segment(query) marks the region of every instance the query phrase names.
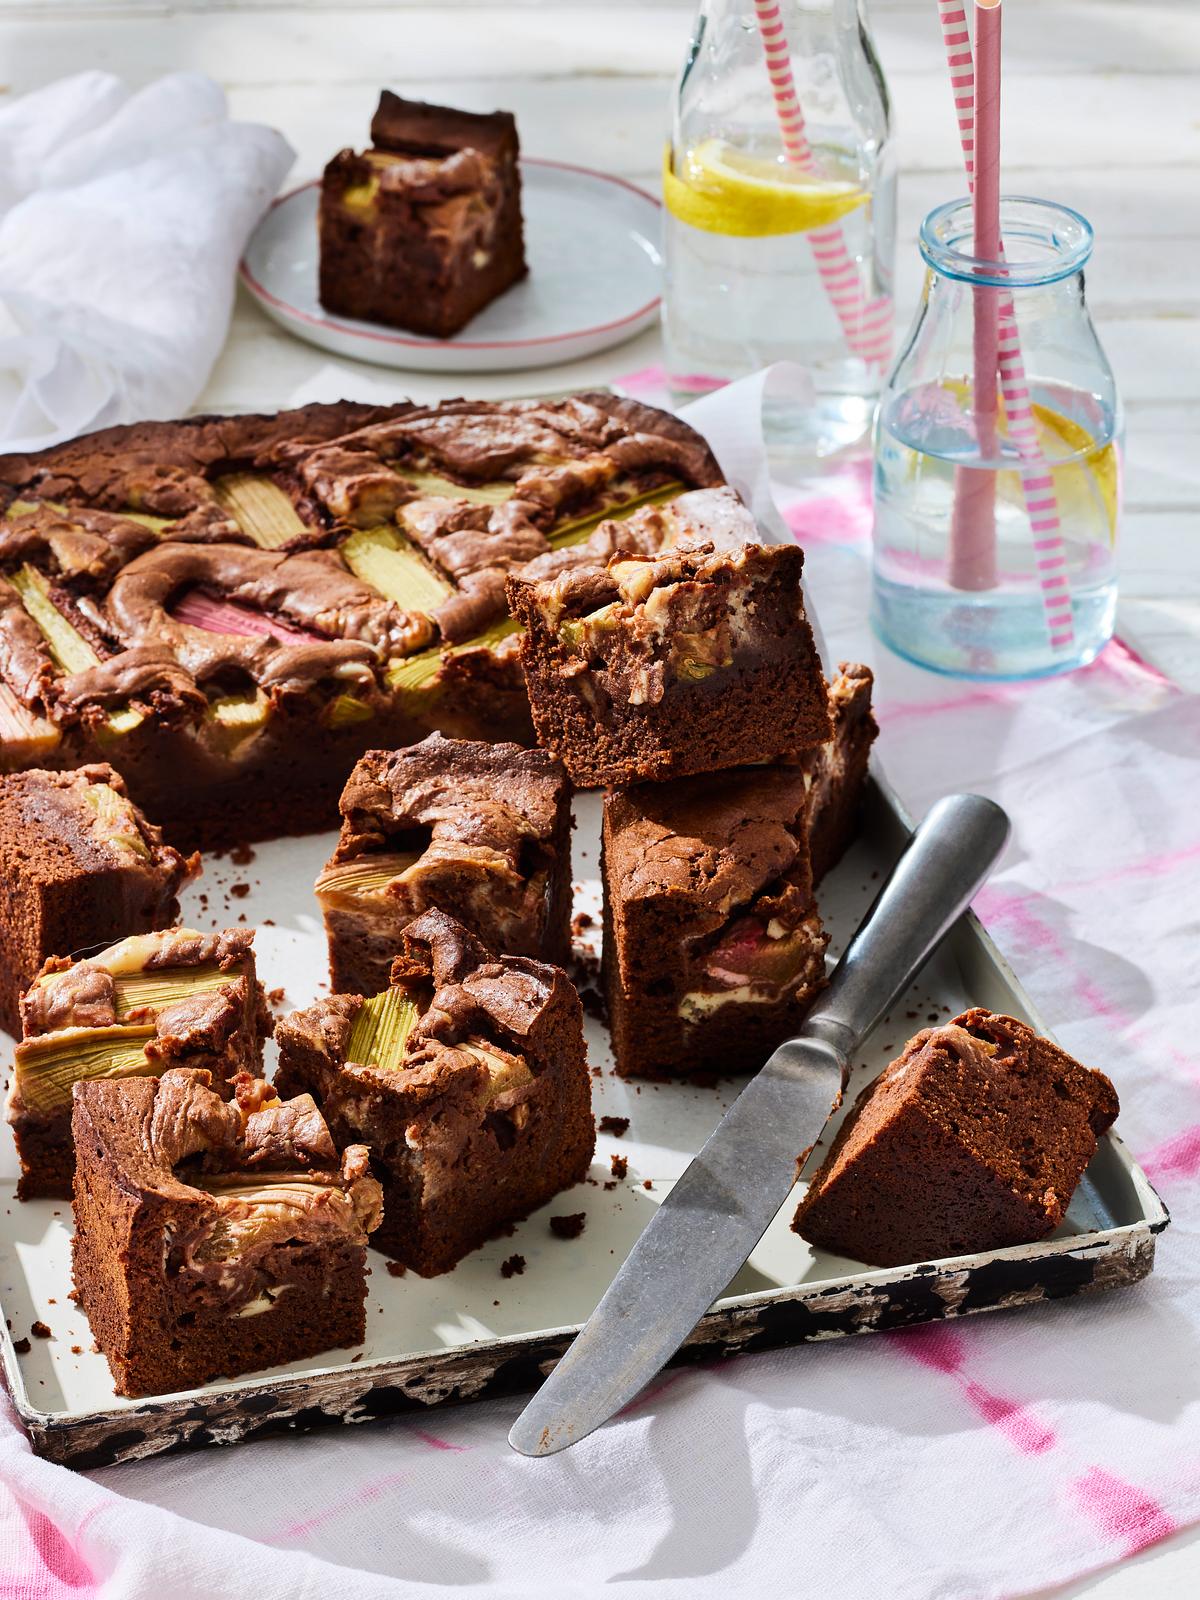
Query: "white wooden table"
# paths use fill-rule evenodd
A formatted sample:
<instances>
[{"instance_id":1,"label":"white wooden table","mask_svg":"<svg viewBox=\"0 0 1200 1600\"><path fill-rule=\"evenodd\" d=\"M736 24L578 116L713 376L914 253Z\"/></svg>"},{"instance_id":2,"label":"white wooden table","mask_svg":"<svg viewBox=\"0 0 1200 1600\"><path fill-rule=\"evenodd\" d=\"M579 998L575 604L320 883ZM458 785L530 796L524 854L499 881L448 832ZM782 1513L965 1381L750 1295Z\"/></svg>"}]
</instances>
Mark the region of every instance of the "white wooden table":
<instances>
[{"instance_id":1,"label":"white wooden table","mask_svg":"<svg viewBox=\"0 0 1200 1600\"><path fill-rule=\"evenodd\" d=\"M1006 0L1004 187L1065 201L1091 217L1099 238L1087 290L1127 406L1128 468L1122 542L1121 629L1149 658L1189 688L1200 688L1200 214L1200 7L1195 0ZM111 69L137 84L182 65L208 72L227 87L233 114L280 127L298 152L291 182L317 174L332 150L363 140L380 85L482 111L502 106L518 112L525 151L610 170L655 189L670 84L686 40L692 0L648 6L624 0L589 6L542 3L334 5L312 0L217 5L0 0L0 92L23 91L87 66ZM870 0L875 33L894 98L901 162L898 300L902 317L915 302L920 279L915 232L925 210L964 188L932 0ZM269 409L306 400L430 398L465 390L481 396L508 394L532 381L503 374L445 382L335 359L287 337L242 296L225 350L198 405L205 410ZM1186 1533L1107 1573L1055 1593L1118 1600L1171 1600L1200 1591L1200 1537ZM538 373L531 384L547 390L606 380L659 359L656 332L607 354Z\"/></svg>"}]
</instances>

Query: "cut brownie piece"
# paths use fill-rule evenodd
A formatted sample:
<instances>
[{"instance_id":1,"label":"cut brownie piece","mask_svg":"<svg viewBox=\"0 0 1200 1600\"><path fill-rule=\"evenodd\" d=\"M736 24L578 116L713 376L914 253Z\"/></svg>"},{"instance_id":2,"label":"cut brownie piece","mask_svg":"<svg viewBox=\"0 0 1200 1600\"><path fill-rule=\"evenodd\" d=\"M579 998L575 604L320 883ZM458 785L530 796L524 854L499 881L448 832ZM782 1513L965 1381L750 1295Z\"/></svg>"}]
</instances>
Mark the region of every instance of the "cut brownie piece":
<instances>
[{"instance_id":1,"label":"cut brownie piece","mask_svg":"<svg viewBox=\"0 0 1200 1600\"><path fill-rule=\"evenodd\" d=\"M178 918L178 890L200 872L200 857L185 858L163 842L161 833L129 799L123 779L106 763L55 773L38 769L0 776L0 1027L17 1036L20 1032L19 1000L49 958L108 943L126 935L168 927Z\"/></svg>"},{"instance_id":2,"label":"cut brownie piece","mask_svg":"<svg viewBox=\"0 0 1200 1600\"><path fill-rule=\"evenodd\" d=\"M605 798L603 828L604 931L603 970L614 1056L623 1077L757 1069L775 1046L793 1033L823 981L826 938L814 903L808 845L808 787L804 771L794 765L743 769L614 792Z\"/></svg>"},{"instance_id":3,"label":"cut brownie piece","mask_svg":"<svg viewBox=\"0 0 1200 1600\"><path fill-rule=\"evenodd\" d=\"M564 966L570 953L570 789L560 763L546 753L514 745L448 740L436 733L406 750L370 752L358 763L341 797L342 829L338 845L315 887L329 939L331 981L334 992L373 995L388 987L392 961L400 950L402 929L426 909L437 908L455 917L495 953L536 956Z\"/></svg>"},{"instance_id":4,"label":"cut brownie piece","mask_svg":"<svg viewBox=\"0 0 1200 1600\"><path fill-rule=\"evenodd\" d=\"M329 162L323 175L319 213L319 298L324 308L337 314L386 324L444 340L460 330L486 305L526 274L520 196L519 146L515 119L506 111L483 115L404 100L385 90L370 129L375 147L362 153L344 149Z\"/></svg>"},{"instance_id":5,"label":"cut brownie piece","mask_svg":"<svg viewBox=\"0 0 1200 1600\"><path fill-rule=\"evenodd\" d=\"M389 990L373 998L339 994L282 1020L276 1028L281 1060L275 1077L282 1093L313 1092L338 1142L367 1141L384 1192L385 1222L372 1243L424 1277L446 1272L472 1250L586 1175L595 1143L580 1001L563 972L526 957L493 956L462 926L440 911L429 911L407 926Z\"/></svg>"},{"instance_id":6,"label":"cut brownie piece","mask_svg":"<svg viewBox=\"0 0 1200 1600\"><path fill-rule=\"evenodd\" d=\"M21 1164L19 1198L70 1197L75 1155L70 1137L72 1088L78 1081L158 1075L173 1065L209 1069L222 1093L228 1094L237 1073L261 1068L263 1039L271 1034L271 1018L256 973L251 930L237 928L209 934L178 929L132 936L81 961L52 958L21 1001L23 1037L16 1049L7 1111Z\"/></svg>"},{"instance_id":7,"label":"cut brownie piece","mask_svg":"<svg viewBox=\"0 0 1200 1600\"><path fill-rule=\"evenodd\" d=\"M818 884L844 853L857 829L871 746L879 731L871 710L873 675L865 665L842 662L828 690L832 738L799 759L810 780L809 811L809 843L814 884Z\"/></svg>"},{"instance_id":8,"label":"cut brownie piece","mask_svg":"<svg viewBox=\"0 0 1200 1600\"><path fill-rule=\"evenodd\" d=\"M580 567L540 581L515 572L507 581L512 612L527 630L521 653L538 741L562 759L574 783L584 787L664 779L777 758L816 746L830 737L826 690L801 594L802 551L794 545L747 545L731 550L684 546L655 556L618 552L602 566Z\"/></svg>"},{"instance_id":9,"label":"cut brownie piece","mask_svg":"<svg viewBox=\"0 0 1200 1600\"><path fill-rule=\"evenodd\" d=\"M339 1157L324 1121L309 1095L281 1103L269 1083L239 1075L236 1104L214 1094L207 1071L171 1069L155 1080L81 1082L74 1093L73 1128L79 1159L75 1177L73 1263L77 1295L121 1395L160 1394L362 1342L365 1335L366 1236L379 1223L381 1198L363 1146L349 1146Z\"/></svg>"},{"instance_id":10,"label":"cut brownie piece","mask_svg":"<svg viewBox=\"0 0 1200 1600\"><path fill-rule=\"evenodd\" d=\"M1077 1183L1119 1108L1116 1092L1106 1075L1085 1067L1020 1021L975 1007L943 1026L923 1030L857 1099L795 1213L794 1230L817 1247L876 1266L886 1267L1030 1243L1050 1233L1062 1220Z\"/></svg>"}]
</instances>

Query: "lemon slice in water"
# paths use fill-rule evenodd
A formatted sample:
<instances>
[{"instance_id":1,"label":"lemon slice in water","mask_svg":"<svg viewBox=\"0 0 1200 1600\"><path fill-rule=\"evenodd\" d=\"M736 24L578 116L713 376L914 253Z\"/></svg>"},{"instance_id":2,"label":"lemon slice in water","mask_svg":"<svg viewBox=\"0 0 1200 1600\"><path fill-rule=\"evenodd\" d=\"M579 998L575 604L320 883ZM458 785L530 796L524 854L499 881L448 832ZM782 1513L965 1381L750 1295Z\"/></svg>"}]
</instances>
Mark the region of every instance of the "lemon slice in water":
<instances>
[{"instance_id":1,"label":"lemon slice in water","mask_svg":"<svg viewBox=\"0 0 1200 1600\"><path fill-rule=\"evenodd\" d=\"M707 140L681 156L676 171L669 146L664 154L664 203L674 217L704 231L735 236L761 236L803 232L829 225L866 202L868 193L856 184L823 180L779 159L756 156L718 139Z\"/></svg>"},{"instance_id":2,"label":"lemon slice in water","mask_svg":"<svg viewBox=\"0 0 1200 1600\"><path fill-rule=\"evenodd\" d=\"M1064 462L1056 459L1052 451L1046 450L1047 461L1053 476L1060 517L1065 521L1073 515L1085 514L1089 506L1099 509L1107 525L1111 543L1116 537L1119 467L1116 447L1113 442L1097 447L1091 434L1081 423L1035 401L1032 410L1045 435L1062 442L1064 453L1083 457L1074 461Z\"/></svg>"}]
</instances>

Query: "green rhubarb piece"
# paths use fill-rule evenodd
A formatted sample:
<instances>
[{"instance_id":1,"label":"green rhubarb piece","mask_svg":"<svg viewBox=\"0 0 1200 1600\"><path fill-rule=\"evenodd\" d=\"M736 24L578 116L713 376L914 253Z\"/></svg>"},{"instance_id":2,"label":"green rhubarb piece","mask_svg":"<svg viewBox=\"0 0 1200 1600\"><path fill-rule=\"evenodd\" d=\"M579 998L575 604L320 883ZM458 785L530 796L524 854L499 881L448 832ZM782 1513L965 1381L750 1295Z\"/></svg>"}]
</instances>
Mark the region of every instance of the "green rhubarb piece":
<instances>
[{"instance_id":1,"label":"green rhubarb piece","mask_svg":"<svg viewBox=\"0 0 1200 1600\"><path fill-rule=\"evenodd\" d=\"M266 722L269 714L269 699L260 689L251 693L218 697L210 702L207 715L229 744L235 744L262 728Z\"/></svg>"},{"instance_id":2,"label":"green rhubarb piece","mask_svg":"<svg viewBox=\"0 0 1200 1600\"><path fill-rule=\"evenodd\" d=\"M150 852L138 827L134 809L130 801L106 784L99 783L88 786L84 794L85 802L94 814L98 833L106 842L117 844L144 859L149 859Z\"/></svg>"},{"instance_id":3,"label":"green rhubarb piece","mask_svg":"<svg viewBox=\"0 0 1200 1600\"><path fill-rule=\"evenodd\" d=\"M73 1084L85 1080L154 1075L161 1069L146 1057L145 1044L155 1036L153 1028L125 1026L96 1029L71 1028L23 1041L17 1046L14 1059L14 1092L25 1108L47 1117L70 1113Z\"/></svg>"},{"instance_id":4,"label":"green rhubarb piece","mask_svg":"<svg viewBox=\"0 0 1200 1600\"><path fill-rule=\"evenodd\" d=\"M590 513L583 517L563 522L547 535L553 548L564 548L584 542L601 522L612 520L623 520L644 506L666 502L686 491L683 483L672 483L658 489L646 492L627 501Z\"/></svg>"},{"instance_id":5,"label":"green rhubarb piece","mask_svg":"<svg viewBox=\"0 0 1200 1600\"><path fill-rule=\"evenodd\" d=\"M196 994L215 991L236 980L238 972L224 970L213 963L191 967L167 968L113 977L117 1016L122 1019L132 1012L147 1007L159 1012L178 1002L192 998Z\"/></svg>"},{"instance_id":6,"label":"green rhubarb piece","mask_svg":"<svg viewBox=\"0 0 1200 1600\"><path fill-rule=\"evenodd\" d=\"M344 862L331 864L322 872L315 885L316 897L324 910L348 909L361 910L365 905L388 906L386 891L388 885L412 866L419 857L414 853L380 853L364 855Z\"/></svg>"},{"instance_id":7,"label":"green rhubarb piece","mask_svg":"<svg viewBox=\"0 0 1200 1600\"><path fill-rule=\"evenodd\" d=\"M411 471L401 466L397 468L400 476L422 496L428 498L445 498L499 506L512 498L516 484L510 481L497 481L473 485L461 484L437 474L423 471Z\"/></svg>"},{"instance_id":8,"label":"green rhubarb piece","mask_svg":"<svg viewBox=\"0 0 1200 1600\"><path fill-rule=\"evenodd\" d=\"M32 711L21 702L7 684L0 682L0 748L5 753L0 768L24 766L49 754L61 740L61 734L54 724Z\"/></svg>"},{"instance_id":9,"label":"green rhubarb piece","mask_svg":"<svg viewBox=\"0 0 1200 1600\"><path fill-rule=\"evenodd\" d=\"M66 674L82 672L99 664L100 658L92 646L58 610L50 596L48 581L41 572L27 564L11 574L9 581L17 592L26 610L41 631L55 665Z\"/></svg>"},{"instance_id":10,"label":"green rhubarb piece","mask_svg":"<svg viewBox=\"0 0 1200 1600\"><path fill-rule=\"evenodd\" d=\"M429 566L410 542L394 528L382 526L353 532L340 547L342 557L354 575L409 612L433 610L443 602L452 591L452 586Z\"/></svg>"},{"instance_id":11,"label":"green rhubarb piece","mask_svg":"<svg viewBox=\"0 0 1200 1600\"><path fill-rule=\"evenodd\" d=\"M434 649L391 663L386 680L393 690L424 690L430 688L441 667L444 657L456 655L475 648L487 648L520 631L520 625L510 616L493 625L483 633L461 644L445 649Z\"/></svg>"},{"instance_id":12,"label":"green rhubarb piece","mask_svg":"<svg viewBox=\"0 0 1200 1600\"><path fill-rule=\"evenodd\" d=\"M352 695L343 693L330 702L323 713L322 720L325 726L334 730L356 725L369 720L375 715L372 707L360 699Z\"/></svg>"},{"instance_id":13,"label":"green rhubarb piece","mask_svg":"<svg viewBox=\"0 0 1200 1600\"><path fill-rule=\"evenodd\" d=\"M289 496L271 479L248 473L231 473L217 479L212 487L216 500L237 522L242 531L263 549L277 549L292 540L308 535L311 531L299 516Z\"/></svg>"},{"instance_id":14,"label":"green rhubarb piece","mask_svg":"<svg viewBox=\"0 0 1200 1600\"><path fill-rule=\"evenodd\" d=\"M610 632L616 627L619 603L612 602L582 617L563 621L558 630L558 635L567 646L575 651L581 649L591 634Z\"/></svg>"},{"instance_id":15,"label":"green rhubarb piece","mask_svg":"<svg viewBox=\"0 0 1200 1600\"><path fill-rule=\"evenodd\" d=\"M365 1065L374 1065L385 1070L399 1069L408 1036L418 1019L417 1006L402 988L394 987L365 1000L353 1024L346 1054L347 1061Z\"/></svg>"}]
</instances>

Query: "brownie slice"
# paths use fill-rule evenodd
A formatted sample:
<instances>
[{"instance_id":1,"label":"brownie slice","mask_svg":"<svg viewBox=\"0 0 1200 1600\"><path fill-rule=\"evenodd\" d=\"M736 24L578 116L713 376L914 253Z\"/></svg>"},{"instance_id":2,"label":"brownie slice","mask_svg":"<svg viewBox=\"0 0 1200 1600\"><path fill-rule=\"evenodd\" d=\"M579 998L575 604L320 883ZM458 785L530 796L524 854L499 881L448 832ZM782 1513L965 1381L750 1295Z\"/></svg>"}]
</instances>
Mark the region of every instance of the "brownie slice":
<instances>
[{"instance_id":1,"label":"brownie slice","mask_svg":"<svg viewBox=\"0 0 1200 1600\"><path fill-rule=\"evenodd\" d=\"M71 1137L72 1086L81 1081L156 1075L175 1065L209 1070L220 1092L229 1095L236 1074L261 1068L263 1040L271 1034L271 1018L256 973L251 930L233 929L207 934L177 929L132 936L87 959L52 958L20 1002L24 1036L16 1048L7 1111L21 1164L19 1198L70 1197L75 1155Z\"/></svg>"},{"instance_id":2,"label":"brownie slice","mask_svg":"<svg viewBox=\"0 0 1200 1600\"><path fill-rule=\"evenodd\" d=\"M1102 1136L1119 1114L1117 1094L1105 1074L1085 1067L1019 1020L975 1007L940 1027L923 1030L857 1099L796 1211L793 1228L815 1247L884 1268L1031 1243L1051 1232L1063 1219L1073 1193Z\"/></svg>"},{"instance_id":3,"label":"brownie slice","mask_svg":"<svg viewBox=\"0 0 1200 1600\"><path fill-rule=\"evenodd\" d=\"M200 872L199 856L186 858L163 842L161 833L130 800L122 777L105 763L62 773L37 769L0 776L0 1026L13 1035L20 1034L20 998L50 957L111 942L123 936L168 927L178 918L178 890Z\"/></svg>"},{"instance_id":4,"label":"brownie slice","mask_svg":"<svg viewBox=\"0 0 1200 1600\"><path fill-rule=\"evenodd\" d=\"M825 935L813 897L808 842L808 787L800 767L778 766L735 770L609 793L604 802L602 871L604 887L603 977L616 1065L620 1075L654 1077L757 1069L775 1046L793 1033L824 980Z\"/></svg>"},{"instance_id":5,"label":"brownie slice","mask_svg":"<svg viewBox=\"0 0 1200 1600\"><path fill-rule=\"evenodd\" d=\"M829 687L829 710L833 737L800 757L800 763L809 778L809 844L814 884L818 884L844 853L857 831L870 754L878 729L871 708L873 675L866 665L842 662Z\"/></svg>"},{"instance_id":6,"label":"brownie slice","mask_svg":"<svg viewBox=\"0 0 1200 1600\"><path fill-rule=\"evenodd\" d=\"M121 1395L158 1394L360 1343L365 1336L366 1237L380 1220L381 1195L363 1146L349 1146L340 1156L310 1096L280 1102L271 1086L244 1073L237 1078L235 1104L214 1094L207 1071L170 1069L159 1079L80 1082L74 1092L73 1129L80 1160L75 1174L73 1264L77 1295Z\"/></svg>"},{"instance_id":7,"label":"brownie slice","mask_svg":"<svg viewBox=\"0 0 1200 1600\"><path fill-rule=\"evenodd\" d=\"M514 745L448 740L436 733L406 750L370 752L358 763L341 797L342 831L336 848L315 886L328 934L332 990L371 996L388 987L392 961L400 950L402 930L426 909L437 908L456 918L495 953L536 956L564 966L570 953L570 789L560 763L542 751Z\"/></svg>"},{"instance_id":8,"label":"brownie slice","mask_svg":"<svg viewBox=\"0 0 1200 1600\"><path fill-rule=\"evenodd\" d=\"M794 545L746 545L734 550L684 546L652 557L619 551L602 566L576 568L547 580L510 575L507 595L514 615L526 627L522 658L537 738L562 760L576 786L587 787L664 779L771 759L811 748L830 738L826 692L801 594L802 551Z\"/></svg>"},{"instance_id":9,"label":"brownie slice","mask_svg":"<svg viewBox=\"0 0 1200 1600\"><path fill-rule=\"evenodd\" d=\"M526 274L520 196L519 146L515 118L505 111L482 115L404 100L385 90L370 129L375 147L359 154L349 148L338 153L324 169L319 212L319 299L328 311L444 339L459 331L485 306Z\"/></svg>"},{"instance_id":10,"label":"brownie slice","mask_svg":"<svg viewBox=\"0 0 1200 1600\"><path fill-rule=\"evenodd\" d=\"M595 1142L579 997L561 970L526 957L492 956L465 928L440 911L429 911L407 926L389 990L373 998L337 994L281 1021L276 1031L281 1055L276 1077L281 1093L312 1092L339 1143L361 1140L370 1144L374 1168L384 1187L385 1221L372 1243L424 1277L446 1272L469 1252L586 1176Z\"/></svg>"}]
</instances>

